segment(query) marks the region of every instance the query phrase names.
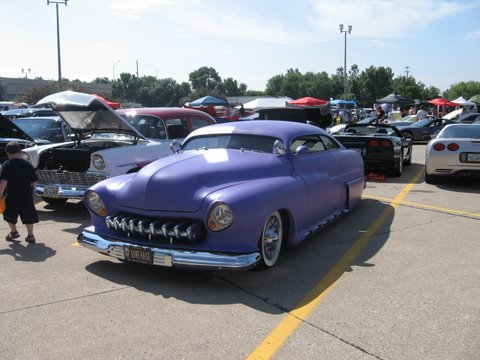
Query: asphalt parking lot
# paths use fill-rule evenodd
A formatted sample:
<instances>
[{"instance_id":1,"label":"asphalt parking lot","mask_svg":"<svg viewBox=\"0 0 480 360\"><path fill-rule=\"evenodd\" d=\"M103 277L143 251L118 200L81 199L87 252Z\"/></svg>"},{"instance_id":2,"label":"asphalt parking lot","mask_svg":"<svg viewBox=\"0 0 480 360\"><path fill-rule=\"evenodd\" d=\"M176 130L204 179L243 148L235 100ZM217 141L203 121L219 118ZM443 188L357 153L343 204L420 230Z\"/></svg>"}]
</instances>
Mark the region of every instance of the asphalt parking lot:
<instances>
[{"instance_id":1,"label":"asphalt parking lot","mask_svg":"<svg viewBox=\"0 0 480 360\"><path fill-rule=\"evenodd\" d=\"M359 359L478 359L480 352L480 187L478 183L452 180L436 186L423 183L424 145L415 145L412 165L405 168L402 177L368 182L360 206L298 247L284 251L278 265L272 270L236 273L185 271L123 263L77 246L76 235L90 220L81 203L69 203L59 211L40 201L37 205L41 221L36 227L37 244L28 245L24 242L8 243L2 239L9 233L6 222L0 222L0 359L9 359ZM26 228L19 226L23 238Z\"/></svg>"}]
</instances>

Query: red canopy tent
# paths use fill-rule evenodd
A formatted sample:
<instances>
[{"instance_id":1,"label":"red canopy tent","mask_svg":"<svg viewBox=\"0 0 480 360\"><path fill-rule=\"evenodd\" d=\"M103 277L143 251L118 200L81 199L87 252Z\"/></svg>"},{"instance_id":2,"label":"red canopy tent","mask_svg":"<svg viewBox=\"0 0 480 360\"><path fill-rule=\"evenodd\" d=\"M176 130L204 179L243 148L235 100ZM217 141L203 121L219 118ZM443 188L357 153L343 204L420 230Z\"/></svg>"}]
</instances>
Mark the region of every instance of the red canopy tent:
<instances>
[{"instance_id":1,"label":"red canopy tent","mask_svg":"<svg viewBox=\"0 0 480 360\"><path fill-rule=\"evenodd\" d=\"M458 106L458 104L448 100L444 98L438 98L428 101L431 104L438 106L450 106L454 107Z\"/></svg>"},{"instance_id":2,"label":"red canopy tent","mask_svg":"<svg viewBox=\"0 0 480 360\"><path fill-rule=\"evenodd\" d=\"M316 106L323 105L328 103L328 101L311 97L304 97L299 99L293 100L288 102L289 105L310 106Z\"/></svg>"},{"instance_id":3,"label":"red canopy tent","mask_svg":"<svg viewBox=\"0 0 480 360\"><path fill-rule=\"evenodd\" d=\"M113 102L106 99L101 96L96 94L92 94L108 105L113 109L119 109L121 104L117 102Z\"/></svg>"}]
</instances>

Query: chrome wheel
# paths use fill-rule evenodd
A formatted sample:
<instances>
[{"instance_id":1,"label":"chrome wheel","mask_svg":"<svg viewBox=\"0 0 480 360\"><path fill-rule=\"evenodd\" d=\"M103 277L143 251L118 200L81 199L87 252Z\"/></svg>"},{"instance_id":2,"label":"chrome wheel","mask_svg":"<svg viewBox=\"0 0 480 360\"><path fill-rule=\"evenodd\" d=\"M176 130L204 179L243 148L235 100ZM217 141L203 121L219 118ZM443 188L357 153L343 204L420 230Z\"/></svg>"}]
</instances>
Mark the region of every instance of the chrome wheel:
<instances>
[{"instance_id":1,"label":"chrome wheel","mask_svg":"<svg viewBox=\"0 0 480 360\"><path fill-rule=\"evenodd\" d=\"M268 268L273 267L277 263L281 248L282 244L283 236L283 226L281 217L278 210L270 215L265 223L262 234L261 239L261 244L262 262L263 267Z\"/></svg>"}]
</instances>

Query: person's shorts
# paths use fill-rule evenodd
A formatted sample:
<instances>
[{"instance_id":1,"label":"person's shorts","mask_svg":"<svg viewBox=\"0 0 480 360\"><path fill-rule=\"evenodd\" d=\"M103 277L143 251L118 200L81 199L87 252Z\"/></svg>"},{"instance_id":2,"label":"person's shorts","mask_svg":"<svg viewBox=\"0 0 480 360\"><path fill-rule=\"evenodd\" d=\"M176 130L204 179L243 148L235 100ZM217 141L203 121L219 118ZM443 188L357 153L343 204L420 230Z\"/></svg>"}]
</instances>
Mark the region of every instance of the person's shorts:
<instances>
[{"instance_id":1,"label":"person's shorts","mask_svg":"<svg viewBox=\"0 0 480 360\"><path fill-rule=\"evenodd\" d=\"M39 221L33 198L22 201L24 202L9 200L7 196L6 203L6 207L3 216L4 220L9 223L16 224L19 216L23 224L31 224L38 223Z\"/></svg>"}]
</instances>

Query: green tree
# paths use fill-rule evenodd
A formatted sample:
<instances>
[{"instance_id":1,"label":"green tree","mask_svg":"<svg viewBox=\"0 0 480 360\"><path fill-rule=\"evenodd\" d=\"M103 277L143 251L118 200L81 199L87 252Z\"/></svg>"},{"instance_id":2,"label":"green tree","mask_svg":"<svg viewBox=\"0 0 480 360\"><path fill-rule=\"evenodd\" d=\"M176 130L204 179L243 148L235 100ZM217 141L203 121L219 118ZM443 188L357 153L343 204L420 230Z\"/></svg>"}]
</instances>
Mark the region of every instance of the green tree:
<instances>
[{"instance_id":1,"label":"green tree","mask_svg":"<svg viewBox=\"0 0 480 360\"><path fill-rule=\"evenodd\" d=\"M223 80L222 87L223 92L224 96L243 96L245 93L247 89L247 85L243 83L242 82L239 86L237 80L232 79L234 78L229 77L229 78Z\"/></svg>"},{"instance_id":2,"label":"green tree","mask_svg":"<svg viewBox=\"0 0 480 360\"><path fill-rule=\"evenodd\" d=\"M134 75L130 73L121 73L118 80L113 81L112 86L112 95L114 99L126 101L137 102L137 98L139 94L139 90L141 86L139 79Z\"/></svg>"},{"instance_id":3,"label":"green tree","mask_svg":"<svg viewBox=\"0 0 480 360\"><path fill-rule=\"evenodd\" d=\"M449 89L444 92L444 97L450 100L454 100L461 96L468 100L472 97L480 93L480 81L468 81L466 82L461 82L453 84Z\"/></svg>"},{"instance_id":4,"label":"green tree","mask_svg":"<svg viewBox=\"0 0 480 360\"><path fill-rule=\"evenodd\" d=\"M204 89L208 91L217 90L221 86L222 82L221 78L217 72L213 67L208 67L204 66L194 71L189 74L189 80L194 91L198 91Z\"/></svg>"},{"instance_id":5,"label":"green tree","mask_svg":"<svg viewBox=\"0 0 480 360\"><path fill-rule=\"evenodd\" d=\"M103 84L111 84L112 82L109 78L105 77L99 77L95 78L92 82L94 83Z\"/></svg>"},{"instance_id":6,"label":"green tree","mask_svg":"<svg viewBox=\"0 0 480 360\"><path fill-rule=\"evenodd\" d=\"M359 98L367 106L373 105L376 101L376 99L383 97L393 92L393 73L391 68L377 67L371 66L360 73L359 77L361 84L361 90Z\"/></svg>"}]
</instances>

